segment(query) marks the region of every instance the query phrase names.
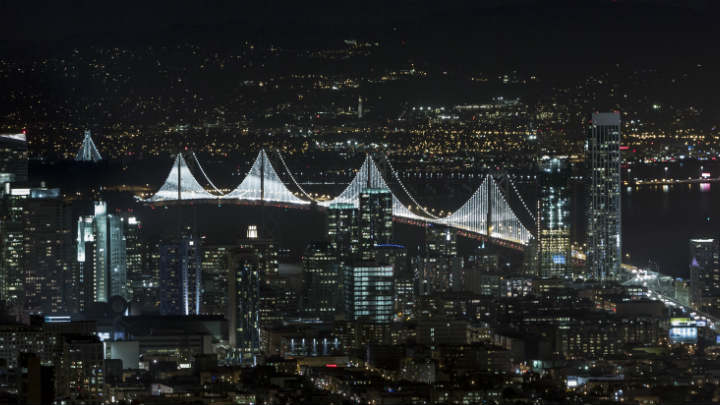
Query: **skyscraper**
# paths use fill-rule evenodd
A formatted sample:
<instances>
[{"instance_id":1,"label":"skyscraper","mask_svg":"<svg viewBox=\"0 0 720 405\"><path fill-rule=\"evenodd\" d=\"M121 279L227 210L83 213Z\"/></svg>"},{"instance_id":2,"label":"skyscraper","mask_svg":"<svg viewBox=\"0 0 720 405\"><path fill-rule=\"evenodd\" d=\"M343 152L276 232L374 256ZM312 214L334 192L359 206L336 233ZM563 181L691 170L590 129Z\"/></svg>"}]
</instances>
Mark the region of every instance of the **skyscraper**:
<instances>
[{"instance_id":1,"label":"skyscraper","mask_svg":"<svg viewBox=\"0 0 720 405\"><path fill-rule=\"evenodd\" d=\"M709 238L702 239L696 238L689 241L690 273L690 298L691 304L695 309L707 312L715 316L720 315L720 240Z\"/></svg>"},{"instance_id":2,"label":"skyscraper","mask_svg":"<svg viewBox=\"0 0 720 405\"><path fill-rule=\"evenodd\" d=\"M539 246L538 258L539 272L541 277L565 277L569 275L568 270L570 262L570 231L569 208L569 194L568 185L569 173L566 158L544 156L539 162L540 173L539 194L538 242Z\"/></svg>"},{"instance_id":3,"label":"skyscraper","mask_svg":"<svg viewBox=\"0 0 720 405\"><path fill-rule=\"evenodd\" d=\"M0 268L0 299L9 308L20 309L24 301L24 283L26 260L25 248L26 242L26 223L28 219L28 214L26 202L30 194L30 190L26 188L12 188L9 183L5 183L3 188L2 201L2 208L0 212Z\"/></svg>"},{"instance_id":4,"label":"skyscraper","mask_svg":"<svg viewBox=\"0 0 720 405\"><path fill-rule=\"evenodd\" d=\"M587 262L589 275L599 280L614 279L620 271L621 257L621 220L620 187L621 183L620 170L620 112L610 113L593 113L586 146L586 163L589 171L588 176L588 197Z\"/></svg>"},{"instance_id":5,"label":"skyscraper","mask_svg":"<svg viewBox=\"0 0 720 405\"><path fill-rule=\"evenodd\" d=\"M71 221L69 208L63 199L58 188L31 188L27 204L25 276L25 306L32 313L49 313L62 312L72 308L74 296L72 291L66 291L66 281L71 272L72 264L72 238L70 228Z\"/></svg>"},{"instance_id":6,"label":"skyscraper","mask_svg":"<svg viewBox=\"0 0 720 405\"><path fill-rule=\"evenodd\" d=\"M9 134L0 135L0 183L7 182L23 183L28 181L28 152L27 141L25 133Z\"/></svg>"},{"instance_id":7,"label":"skyscraper","mask_svg":"<svg viewBox=\"0 0 720 405\"><path fill-rule=\"evenodd\" d=\"M167 315L182 315L199 314L200 307L201 273L200 247L197 239L191 236L183 236L178 239L160 244L159 272L160 312Z\"/></svg>"},{"instance_id":8,"label":"skyscraper","mask_svg":"<svg viewBox=\"0 0 720 405\"><path fill-rule=\"evenodd\" d=\"M137 302L136 295L141 296L142 285L143 281L143 272L144 266L143 259L143 241L141 240L142 222L136 217L130 214L121 216L124 227L125 248L127 284L127 294L129 298Z\"/></svg>"},{"instance_id":9,"label":"skyscraper","mask_svg":"<svg viewBox=\"0 0 720 405\"><path fill-rule=\"evenodd\" d=\"M394 280L393 267L374 264L373 261L352 266L345 274L345 303L346 317L352 321L361 321L367 323L383 324L391 322L394 310Z\"/></svg>"},{"instance_id":10,"label":"skyscraper","mask_svg":"<svg viewBox=\"0 0 720 405\"><path fill-rule=\"evenodd\" d=\"M107 213L107 202L97 200L94 204L94 211L93 215L78 218L77 245L78 277L86 287L82 288L85 302L108 302L111 296L120 296L127 300L131 297L128 292L127 273L126 238L125 234L126 221L124 217Z\"/></svg>"},{"instance_id":11,"label":"skyscraper","mask_svg":"<svg viewBox=\"0 0 720 405\"><path fill-rule=\"evenodd\" d=\"M325 242L313 242L308 245L304 252L302 260L303 266L303 308L304 316L316 319L329 321L333 320L337 309L342 306L339 275L339 265L330 244Z\"/></svg>"},{"instance_id":12,"label":"skyscraper","mask_svg":"<svg viewBox=\"0 0 720 405\"><path fill-rule=\"evenodd\" d=\"M359 211L353 204L341 203L332 203L328 208L328 228L327 232L329 241L340 263L347 264L358 251L359 247Z\"/></svg>"},{"instance_id":13,"label":"skyscraper","mask_svg":"<svg viewBox=\"0 0 720 405\"><path fill-rule=\"evenodd\" d=\"M458 290L462 289L462 260L458 255L456 243L456 235L451 229L444 227L431 225L426 228L425 237L426 239L423 254L418 263L421 267L422 279L420 286L421 293L426 294L433 292L445 292L451 289Z\"/></svg>"},{"instance_id":14,"label":"skyscraper","mask_svg":"<svg viewBox=\"0 0 720 405\"><path fill-rule=\"evenodd\" d=\"M391 242L392 236L392 195L389 189L382 188L364 188L359 195L359 233L360 255L363 260L374 260L374 247L379 244L386 244Z\"/></svg>"},{"instance_id":15,"label":"skyscraper","mask_svg":"<svg viewBox=\"0 0 720 405\"><path fill-rule=\"evenodd\" d=\"M225 315L227 311L228 273L228 253L231 246L217 245L205 245L202 249L202 261L201 266L202 272L200 313L204 315Z\"/></svg>"},{"instance_id":16,"label":"skyscraper","mask_svg":"<svg viewBox=\"0 0 720 405\"><path fill-rule=\"evenodd\" d=\"M230 346L235 349L233 359L240 362L252 363L259 352L260 342L260 267L257 254L243 246L230 248L228 255L228 265L229 269L228 276L228 306L229 334Z\"/></svg>"}]
</instances>

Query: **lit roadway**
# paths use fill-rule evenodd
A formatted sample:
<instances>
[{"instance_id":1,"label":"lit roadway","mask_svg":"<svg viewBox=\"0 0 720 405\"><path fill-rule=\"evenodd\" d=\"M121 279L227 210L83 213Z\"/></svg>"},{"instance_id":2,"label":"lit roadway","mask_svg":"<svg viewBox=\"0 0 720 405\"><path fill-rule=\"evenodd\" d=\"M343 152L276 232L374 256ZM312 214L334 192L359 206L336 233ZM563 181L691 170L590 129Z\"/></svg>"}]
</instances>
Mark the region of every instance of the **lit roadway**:
<instances>
[{"instance_id":1,"label":"lit roadway","mask_svg":"<svg viewBox=\"0 0 720 405\"><path fill-rule=\"evenodd\" d=\"M627 264L622 264L622 269L626 271L630 277L628 280L623 282L623 285L629 286L633 285L645 287L649 290L649 297L662 301L666 306L679 308L693 319L697 321L705 321L708 327L715 331L720 330L720 318L715 317L703 312L697 311L682 303L675 298L670 296L667 291L663 291L661 283L662 278L672 279L668 276L664 276L654 271L639 268L635 266Z\"/></svg>"}]
</instances>

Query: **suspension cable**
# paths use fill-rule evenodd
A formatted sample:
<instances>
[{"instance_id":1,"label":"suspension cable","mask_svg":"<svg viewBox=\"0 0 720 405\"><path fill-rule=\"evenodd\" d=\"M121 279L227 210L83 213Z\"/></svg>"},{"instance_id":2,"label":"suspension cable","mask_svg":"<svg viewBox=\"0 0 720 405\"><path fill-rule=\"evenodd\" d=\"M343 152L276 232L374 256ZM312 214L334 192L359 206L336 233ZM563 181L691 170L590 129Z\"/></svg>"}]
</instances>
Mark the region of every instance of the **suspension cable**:
<instances>
[{"instance_id":1,"label":"suspension cable","mask_svg":"<svg viewBox=\"0 0 720 405\"><path fill-rule=\"evenodd\" d=\"M285 161L283 156L277 148L276 151L285 170L288 174L290 178L297 188L308 198L312 201L316 201L315 199L310 196L296 180L293 175Z\"/></svg>"},{"instance_id":2,"label":"suspension cable","mask_svg":"<svg viewBox=\"0 0 720 405\"><path fill-rule=\"evenodd\" d=\"M221 195L225 194L220 190L215 185L210 179L207 175L199 162L199 161L194 151L193 150L192 155L197 165L205 179L214 190Z\"/></svg>"}]
</instances>

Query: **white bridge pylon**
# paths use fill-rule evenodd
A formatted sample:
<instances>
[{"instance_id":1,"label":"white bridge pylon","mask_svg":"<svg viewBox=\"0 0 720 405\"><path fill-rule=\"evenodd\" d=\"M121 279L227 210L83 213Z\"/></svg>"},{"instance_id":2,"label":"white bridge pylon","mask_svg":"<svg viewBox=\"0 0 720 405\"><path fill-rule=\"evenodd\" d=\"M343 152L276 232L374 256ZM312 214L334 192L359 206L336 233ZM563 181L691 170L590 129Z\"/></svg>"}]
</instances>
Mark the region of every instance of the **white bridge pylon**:
<instances>
[{"instance_id":1,"label":"white bridge pylon","mask_svg":"<svg viewBox=\"0 0 720 405\"><path fill-rule=\"evenodd\" d=\"M512 209L491 175L487 175L481 184L468 200L458 209L445 217L436 217L419 204L405 187L396 172L391 168L394 176L415 206L408 207L391 191L393 216L409 220L436 224L511 242L526 245L533 236L529 229L525 227ZM178 154L168 177L157 193L148 199L147 202L162 202L184 200L239 200L297 205L307 205L314 201L310 197L295 180L285 164L285 169L291 179L306 198L302 198L291 192L276 172L265 151L261 150L246 176L235 189L224 195L209 193L194 177L181 154ZM363 189L368 188L390 189L383 176L371 156L367 155L365 160L353 179L339 195L332 200L316 201L319 206L327 207L335 203L349 204L359 208L359 196ZM219 193L217 189L206 175L196 157L195 162L207 182ZM424 214L416 214L411 208Z\"/></svg>"},{"instance_id":2,"label":"white bridge pylon","mask_svg":"<svg viewBox=\"0 0 720 405\"><path fill-rule=\"evenodd\" d=\"M155 194L146 201L152 202L159 202L183 200L215 199L219 196L210 193L198 182L190 170L182 154L178 153L168 176L165 182Z\"/></svg>"},{"instance_id":3,"label":"white bridge pylon","mask_svg":"<svg viewBox=\"0 0 720 405\"><path fill-rule=\"evenodd\" d=\"M296 204L306 205L312 202L298 197L291 192L280 178L269 159L265 151L261 150L256 159L253 165L244 179L234 190L220 197L222 199L233 199L255 201L263 201L275 203Z\"/></svg>"}]
</instances>

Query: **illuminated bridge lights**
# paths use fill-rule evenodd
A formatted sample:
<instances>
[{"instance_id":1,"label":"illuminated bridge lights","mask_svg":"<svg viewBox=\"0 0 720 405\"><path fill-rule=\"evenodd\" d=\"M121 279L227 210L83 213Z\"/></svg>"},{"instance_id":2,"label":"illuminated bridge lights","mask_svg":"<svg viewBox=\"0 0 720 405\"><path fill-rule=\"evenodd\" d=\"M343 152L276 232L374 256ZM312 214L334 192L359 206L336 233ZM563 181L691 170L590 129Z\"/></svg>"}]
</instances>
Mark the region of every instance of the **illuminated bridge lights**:
<instances>
[{"instance_id":1,"label":"illuminated bridge lights","mask_svg":"<svg viewBox=\"0 0 720 405\"><path fill-rule=\"evenodd\" d=\"M365 160L353 179L339 195L330 200L318 201L312 198L295 180L281 155L282 164L289 177L305 198L301 198L291 192L279 176L269 159L265 151L261 150L244 179L234 190L224 194L211 182L194 154L193 158L205 180L213 189L216 194L208 192L195 178L181 154L178 154L166 181L155 194L145 201L151 203L179 202L185 200L213 200L218 202L247 203L260 203L277 206L298 208L308 206L313 202L322 207L328 207L332 204L346 204L358 208L360 192L365 188L390 189L383 176L371 156L367 155ZM390 166L391 173L401 185L403 191L423 215L416 214L409 208L392 192L392 209L394 217L408 223L444 225L461 231L487 236L513 244L526 245L533 236L529 229L524 226L511 207L491 175L487 175L480 186L460 208L444 217L437 217L421 206L402 183L396 171ZM527 210L527 206L523 201L513 183L513 190Z\"/></svg>"}]
</instances>

